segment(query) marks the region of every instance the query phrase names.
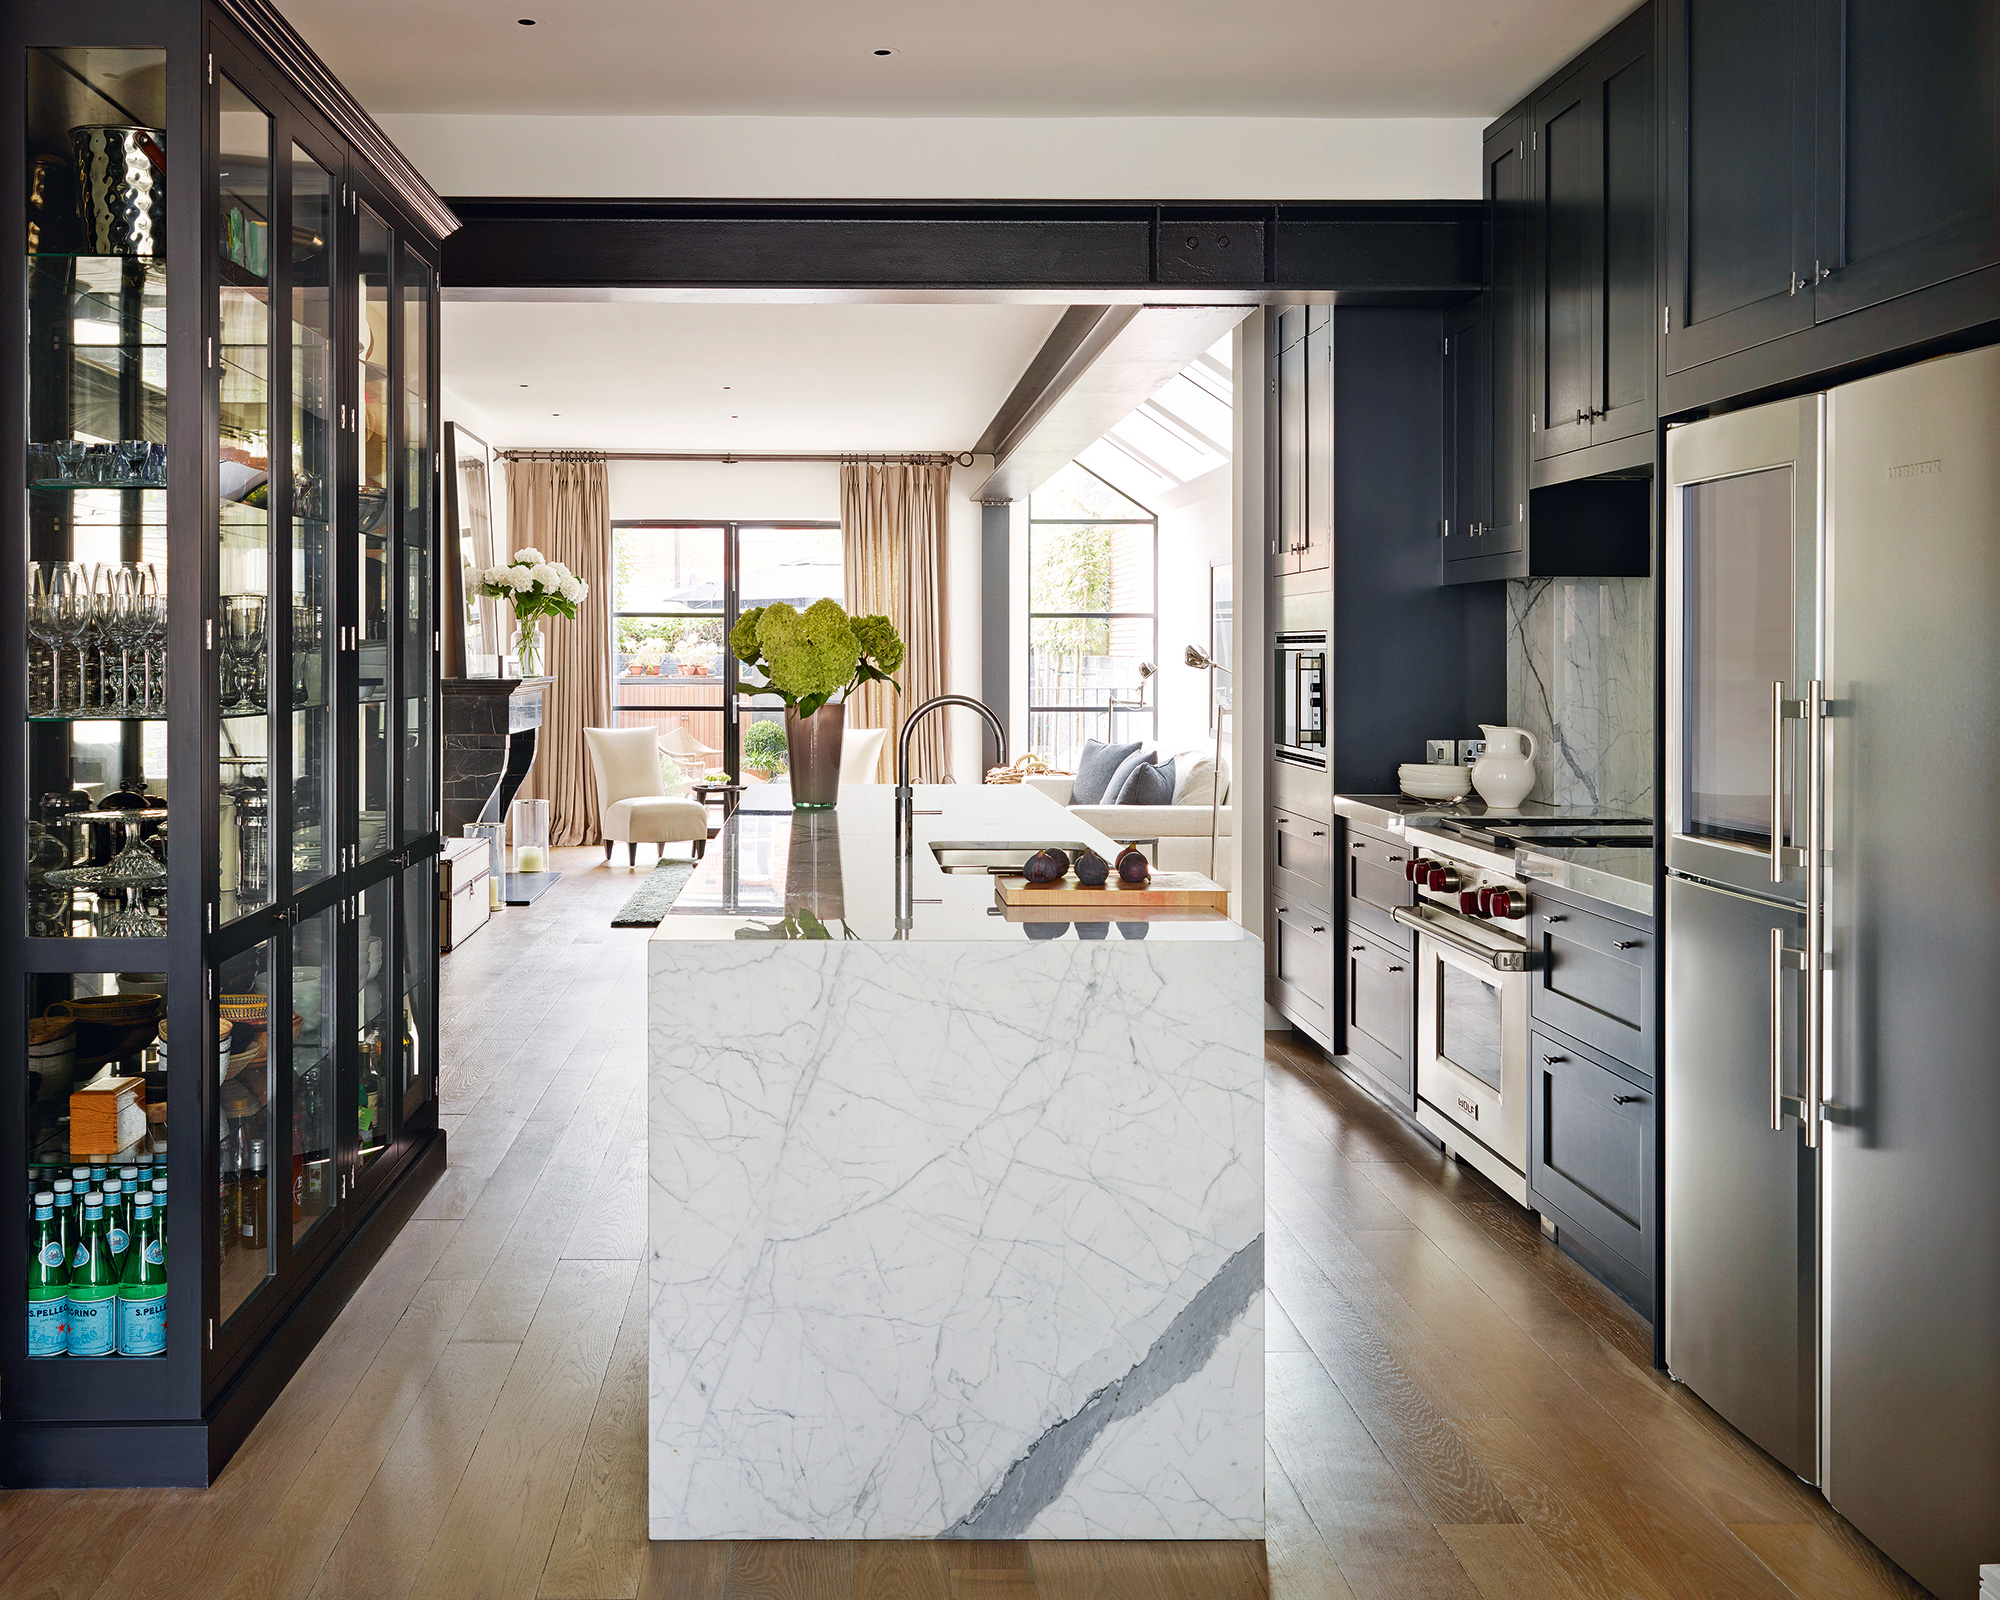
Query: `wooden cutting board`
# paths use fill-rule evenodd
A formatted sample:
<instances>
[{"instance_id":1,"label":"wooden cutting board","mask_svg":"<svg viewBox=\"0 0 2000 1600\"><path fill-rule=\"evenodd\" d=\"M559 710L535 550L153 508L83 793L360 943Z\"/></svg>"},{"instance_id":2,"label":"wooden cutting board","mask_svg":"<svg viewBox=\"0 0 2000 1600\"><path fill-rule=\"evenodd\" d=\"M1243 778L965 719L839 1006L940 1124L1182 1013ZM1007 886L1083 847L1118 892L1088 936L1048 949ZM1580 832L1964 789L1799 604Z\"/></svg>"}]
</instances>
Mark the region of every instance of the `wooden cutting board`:
<instances>
[{"instance_id":1,"label":"wooden cutting board","mask_svg":"<svg viewBox=\"0 0 2000 1600\"><path fill-rule=\"evenodd\" d=\"M1008 907L1028 906L1105 912L1120 909L1181 909L1227 911L1229 890L1199 873L1155 871L1147 885L1119 887L1116 875L1102 887L1083 887L1070 877L1051 884L1032 884L1021 878L997 879L997 897Z\"/></svg>"}]
</instances>

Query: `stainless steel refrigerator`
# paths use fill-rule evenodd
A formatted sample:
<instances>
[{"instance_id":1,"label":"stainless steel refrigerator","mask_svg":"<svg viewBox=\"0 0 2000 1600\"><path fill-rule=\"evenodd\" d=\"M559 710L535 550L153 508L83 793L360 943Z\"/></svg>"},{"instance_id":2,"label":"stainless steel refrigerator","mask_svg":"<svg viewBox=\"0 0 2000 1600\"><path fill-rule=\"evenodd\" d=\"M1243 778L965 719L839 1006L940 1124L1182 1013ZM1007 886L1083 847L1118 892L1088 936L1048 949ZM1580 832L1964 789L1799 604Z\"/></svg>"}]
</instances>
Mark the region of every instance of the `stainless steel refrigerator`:
<instances>
[{"instance_id":1,"label":"stainless steel refrigerator","mask_svg":"<svg viewBox=\"0 0 2000 1600\"><path fill-rule=\"evenodd\" d=\"M2000 349L1933 360L1831 390L1671 429L1667 442L1668 668L1664 1304L1668 1369L1752 1439L1807 1480L1886 1553L1945 1600L1974 1600L1980 1562L2000 1562Z\"/></svg>"}]
</instances>

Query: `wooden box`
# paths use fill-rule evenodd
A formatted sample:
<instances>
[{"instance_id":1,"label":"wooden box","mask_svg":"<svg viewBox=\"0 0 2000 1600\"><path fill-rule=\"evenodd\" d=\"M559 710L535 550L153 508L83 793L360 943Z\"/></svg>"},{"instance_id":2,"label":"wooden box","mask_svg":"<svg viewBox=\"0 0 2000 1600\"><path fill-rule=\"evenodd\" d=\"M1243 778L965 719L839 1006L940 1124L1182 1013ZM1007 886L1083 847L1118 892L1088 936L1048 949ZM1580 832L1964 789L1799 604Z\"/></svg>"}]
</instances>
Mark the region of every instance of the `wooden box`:
<instances>
[{"instance_id":1,"label":"wooden box","mask_svg":"<svg viewBox=\"0 0 2000 1600\"><path fill-rule=\"evenodd\" d=\"M69 1095L71 1156L109 1156L118 1154L139 1141L147 1132L144 1079L136 1076L107 1079L102 1084L78 1090Z\"/></svg>"}]
</instances>

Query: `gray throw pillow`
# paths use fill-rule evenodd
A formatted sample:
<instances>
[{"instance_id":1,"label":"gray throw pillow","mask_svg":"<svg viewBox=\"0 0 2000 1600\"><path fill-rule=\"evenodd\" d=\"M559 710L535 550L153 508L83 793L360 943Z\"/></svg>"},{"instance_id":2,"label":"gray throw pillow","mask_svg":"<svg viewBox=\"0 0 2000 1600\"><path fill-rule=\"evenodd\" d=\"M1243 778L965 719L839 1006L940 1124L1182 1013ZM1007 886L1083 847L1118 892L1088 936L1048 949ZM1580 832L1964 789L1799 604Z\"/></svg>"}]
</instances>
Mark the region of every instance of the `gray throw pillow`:
<instances>
[{"instance_id":1,"label":"gray throw pillow","mask_svg":"<svg viewBox=\"0 0 2000 1600\"><path fill-rule=\"evenodd\" d=\"M1135 768L1127 780L1115 803L1122 806L1167 805L1172 802L1174 791L1174 763L1170 761L1164 764L1150 763Z\"/></svg>"},{"instance_id":2,"label":"gray throw pillow","mask_svg":"<svg viewBox=\"0 0 2000 1600\"><path fill-rule=\"evenodd\" d=\"M1109 783L1120 767L1140 749L1140 741L1110 746L1096 739L1087 742L1079 759L1069 802L1074 805L1093 805L1101 803Z\"/></svg>"},{"instance_id":3,"label":"gray throw pillow","mask_svg":"<svg viewBox=\"0 0 2000 1600\"><path fill-rule=\"evenodd\" d=\"M1142 750L1129 755L1120 765L1106 784L1099 802L1105 805L1115 805L1133 773L1142 765L1153 763L1157 758L1156 751Z\"/></svg>"}]
</instances>

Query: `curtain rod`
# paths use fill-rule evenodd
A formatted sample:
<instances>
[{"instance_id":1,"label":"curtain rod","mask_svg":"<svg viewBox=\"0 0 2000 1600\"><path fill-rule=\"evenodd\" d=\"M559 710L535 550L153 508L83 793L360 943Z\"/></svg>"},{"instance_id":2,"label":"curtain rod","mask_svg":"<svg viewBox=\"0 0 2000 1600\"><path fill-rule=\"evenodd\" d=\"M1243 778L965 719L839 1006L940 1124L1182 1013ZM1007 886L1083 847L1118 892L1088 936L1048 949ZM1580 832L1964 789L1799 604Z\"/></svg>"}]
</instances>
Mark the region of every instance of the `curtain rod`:
<instances>
[{"instance_id":1,"label":"curtain rod","mask_svg":"<svg viewBox=\"0 0 2000 1600\"><path fill-rule=\"evenodd\" d=\"M688 452L621 450L600 451L522 448L498 451L503 460L558 459L620 461L659 461L741 463L829 463L951 465L970 468L976 461L971 451L879 454L851 453Z\"/></svg>"}]
</instances>

